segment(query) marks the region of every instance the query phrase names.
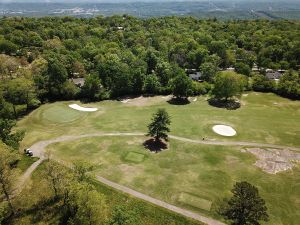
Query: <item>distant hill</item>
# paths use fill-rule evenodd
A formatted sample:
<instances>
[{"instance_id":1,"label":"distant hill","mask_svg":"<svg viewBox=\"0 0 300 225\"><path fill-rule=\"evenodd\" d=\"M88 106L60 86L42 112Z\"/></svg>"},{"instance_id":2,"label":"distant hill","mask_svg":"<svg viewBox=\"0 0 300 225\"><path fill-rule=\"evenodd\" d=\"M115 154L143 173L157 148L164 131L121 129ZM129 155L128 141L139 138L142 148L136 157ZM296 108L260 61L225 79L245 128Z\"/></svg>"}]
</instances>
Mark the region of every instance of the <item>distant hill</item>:
<instances>
[{"instance_id":1,"label":"distant hill","mask_svg":"<svg viewBox=\"0 0 300 225\"><path fill-rule=\"evenodd\" d=\"M91 17L101 15L106 16L127 14L144 18L150 17L173 16L194 16L200 18L237 19L257 19L261 18L268 19L300 19L300 0L239 0L202 0L198 1L168 0L79 0L0 0L0 16L65 16L67 15L79 17Z\"/></svg>"}]
</instances>

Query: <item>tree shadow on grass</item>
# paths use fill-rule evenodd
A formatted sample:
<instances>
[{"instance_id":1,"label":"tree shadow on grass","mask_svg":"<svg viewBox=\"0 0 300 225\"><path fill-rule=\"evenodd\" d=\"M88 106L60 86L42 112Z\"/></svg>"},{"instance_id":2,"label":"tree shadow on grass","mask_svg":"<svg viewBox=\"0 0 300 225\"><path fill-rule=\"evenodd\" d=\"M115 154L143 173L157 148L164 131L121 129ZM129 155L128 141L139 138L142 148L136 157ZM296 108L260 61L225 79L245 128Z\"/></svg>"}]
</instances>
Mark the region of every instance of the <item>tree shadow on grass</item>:
<instances>
[{"instance_id":1,"label":"tree shadow on grass","mask_svg":"<svg viewBox=\"0 0 300 225\"><path fill-rule=\"evenodd\" d=\"M190 100L189 102L188 98L178 98L174 97L166 102L170 103L168 104L177 105L185 105L190 104Z\"/></svg>"},{"instance_id":2,"label":"tree shadow on grass","mask_svg":"<svg viewBox=\"0 0 300 225\"><path fill-rule=\"evenodd\" d=\"M17 220L28 216L31 218L32 225L39 222L45 220L45 215L47 215L47 220L50 221L58 215L60 215L61 210L59 207L59 201L56 199L50 198L52 199L45 199L30 207L31 208L22 209L18 209L16 213L10 218L7 219L13 219Z\"/></svg>"},{"instance_id":3,"label":"tree shadow on grass","mask_svg":"<svg viewBox=\"0 0 300 225\"><path fill-rule=\"evenodd\" d=\"M156 140L152 138L147 140L143 143L143 144L145 148L151 151L152 152L153 152L157 153L162 151L163 150L167 149L168 147L166 143L162 141L154 141Z\"/></svg>"},{"instance_id":4,"label":"tree shadow on grass","mask_svg":"<svg viewBox=\"0 0 300 225\"><path fill-rule=\"evenodd\" d=\"M232 99L230 100L222 100L214 98L212 98L208 100L209 105L220 108L224 108L228 110L235 110L239 108L240 108L241 105L240 102Z\"/></svg>"}]
</instances>

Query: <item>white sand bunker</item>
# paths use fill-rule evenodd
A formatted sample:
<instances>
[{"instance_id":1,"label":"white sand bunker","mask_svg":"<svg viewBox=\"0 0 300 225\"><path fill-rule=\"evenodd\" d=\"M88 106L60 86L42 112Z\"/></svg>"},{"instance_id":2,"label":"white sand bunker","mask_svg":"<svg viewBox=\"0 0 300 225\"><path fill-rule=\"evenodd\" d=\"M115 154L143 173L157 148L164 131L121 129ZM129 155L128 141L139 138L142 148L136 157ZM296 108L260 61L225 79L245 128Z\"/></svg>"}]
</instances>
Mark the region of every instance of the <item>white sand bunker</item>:
<instances>
[{"instance_id":1,"label":"white sand bunker","mask_svg":"<svg viewBox=\"0 0 300 225\"><path fill-rule=\"evenodd\" d=\"M127 103L131 100L129 99L123 99L125 100L121 100L121 102L126 104Z\"/></svg>"},{"instance_id":2,"label":"white sand bunker","mask_svg":"<svg viewBox=\"0 0 300 225\"><path fill-rule=\"evenodd\" d=\"M69 107L76 110L81 111L90 112L94 112L98 110L97 108L83 107L80 106L76 104L70 104Z\"/></svg>"},{"instance_id":3,"label":"white sand bunker","mask_svg":"<svg viewBox=\"0 0 300 225\"><path fill-rule=\"evenodd\" d=\"M216 125L212 128L214 132L220 135L225 136L232 136L236 135L236 132L232 127L224 125Z\"/></svg>"},{"instance_id":4,"label":"white sand bunker","mask_svg":"<svg viewBox=\"0 0 300 225\"><path fill-rule=\"evenodd\" d=\"M248 148L244 150L241 151L244 152L249 152L256 156L258 159L255 163L256 166L260 168L265 172L272 174L275 174L279 172L289 170L293 168L296 164L300 162L300 153L293 152L289 150L285 149L283 150L273 149L267 148L269 149L253 148Z\"/></svg>"}]
</instances>

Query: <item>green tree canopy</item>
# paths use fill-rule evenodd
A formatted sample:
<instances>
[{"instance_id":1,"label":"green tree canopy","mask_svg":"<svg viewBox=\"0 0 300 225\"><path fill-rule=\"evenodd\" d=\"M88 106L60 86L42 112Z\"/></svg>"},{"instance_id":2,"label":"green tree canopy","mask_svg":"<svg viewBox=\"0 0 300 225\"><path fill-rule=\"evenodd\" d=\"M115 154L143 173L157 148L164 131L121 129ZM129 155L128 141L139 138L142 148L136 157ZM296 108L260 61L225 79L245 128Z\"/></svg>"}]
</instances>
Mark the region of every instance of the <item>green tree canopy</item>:
<instances>
[{"instance_id":1,"label":"green tree canopy","mask_svg":"<svg viewBox=\"0 0 300 225\"><path fill-rule=\"evenodd\" d=\"M225 71L227 72L219 72L216 76L214 80L214 88L212 89L212 93L216 99L224 99L227 101L229 98L240 95L242 93L244 85L244 79L241 75L234 73L236 72L231 72Z\"/></svg>"},{"instance_id":2,"label":"green tree canopy","mask_svg":"<svg viewBox=\"0 0 300 225\"><path fill-rule=\"evenodd\" d=\"M274 80L269 80L266 76L262 75L254 75L252 78L252 87L254 91L270 92L275 90L276 88L276 84Z\"/></svg>"},{"instance_id":3,"label":"green tree canopy","mask_svg":"<svg viewBox=\"0 0 300 225\"><path fill-rule=\"evenodd\" d=\"M150 94L154 94L159 93L160 87L161 86L158 78L155 74L150 74L152 75L147 75L145 79L144 87L143 89L145 93Z\"/></svg>"},{"instance_id":4,"label":"green tree canopy","mask_svg":"<svg viewBox=\"0 0 300 225\"><path fill-rule=\"evenodd\" d=\"M233 195L226 204L227 205L222 206L220 210L220 214L225 218L233 221L233 224L240 225L245 225L256 224L258 225L260 220L268 221L268 217L267 208L263 199L259 195L258 189L254 186L249 183L244 181L245 182L237 182L234 186L232 190Z\"/></svg>"},{"instance_id":5,"label":"green tree canopy","mask_svg":"<svg viewBox=\"0 0 300 225\"><path fill-rule=\"evenodd\" d=\"M211 82L216 74L218 70L218 69L217 65L211 62L207 62L203 63L200 67L200 69L202 76L201 78L205 80L206 81Z\"/></svg>"},{"instance_id":6,"label":"green tree canopy","mask_svg":"<svg viewBox=\"0 0 300 225\"><path fill-rule=\"evenodd\" d=\"M278 85L278 91L281 95L292 97L290 98L300 99L300 76L299 72L293 71L287 71L280 79Z\"/></svg>"},{"instance_id":7,"label":"green tree canopy","mask_svg":"<svg viewBox=\"0 0 300 225\"><path fill-rule=\"evenodd\" d=\"M19 144L20 142L23 138L25 134L25 132L23 131L18 131L12 132L12 128L16 125L16 122L14 120L4 119L0 118L0 137L1 141L7 145L13 147L11 148L17 149L19 148Z\"/></svg>"},{"instance_id":8,"label":"green tree canopy","mask_svg":"<svg viewBox=\"0 0 300 225\"><path fill-rule=\"evenodd\" d=\"M158 111L153 115L151 123L148 126L148 135L155 138L155 141L158 142L162 139L167 140L168 136L167 133L170 132L169 126L171 122L170 117L165 109L158 109Z\"/></svg>"},{"instance_id":9,"label":"green tree canopy","mask_svg":"<svg viewBox=\"0 0 300 225\"><path fill-rule=\"evenodd\" d=\"M172 80L171 85L173 95L177 97L175 98L186 98L190 95L192 94L192 80L184 73L180 73Z\"/></svg>"}]
</instances>

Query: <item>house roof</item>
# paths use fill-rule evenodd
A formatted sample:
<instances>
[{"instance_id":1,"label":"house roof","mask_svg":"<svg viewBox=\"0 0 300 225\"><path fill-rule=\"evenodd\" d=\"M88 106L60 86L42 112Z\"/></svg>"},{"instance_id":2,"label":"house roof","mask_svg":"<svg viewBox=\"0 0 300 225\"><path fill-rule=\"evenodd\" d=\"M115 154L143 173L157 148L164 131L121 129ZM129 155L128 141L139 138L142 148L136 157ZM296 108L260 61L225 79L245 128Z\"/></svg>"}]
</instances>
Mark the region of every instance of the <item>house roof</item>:
<instances>
[{"instance_id":1,"label":"house roof","mask_svg":"<svg viewBox=\"0 0 300 225\"><path fill-rule=\"evenodd\" d=\"M274 72L270 72L266 73L266 77L269 79L279 79L282 75L282 74L276 71Z\"/></svg>"},{"instance_id":2,"label":"house roof","mask_svg":"<svg viewBox=\"0 0 300 225\"><path fill-rule=\"evenodd\" d=\"M83 86L85 82L85 79L83 78L74 78L70 79L74 84L79 86Z\"/></svg>"},{"instance_id":3,"label":"house roof","mask_svg":"<svg viewBox=\"0 0 300 225\"><path fill-rule=\"evenodd\" d=\"M202 75L201 72L195 72L197 73L189 74L188 75L191 79L195 79L198 80L201 76Z\"/></svg>"}]
</instances>

